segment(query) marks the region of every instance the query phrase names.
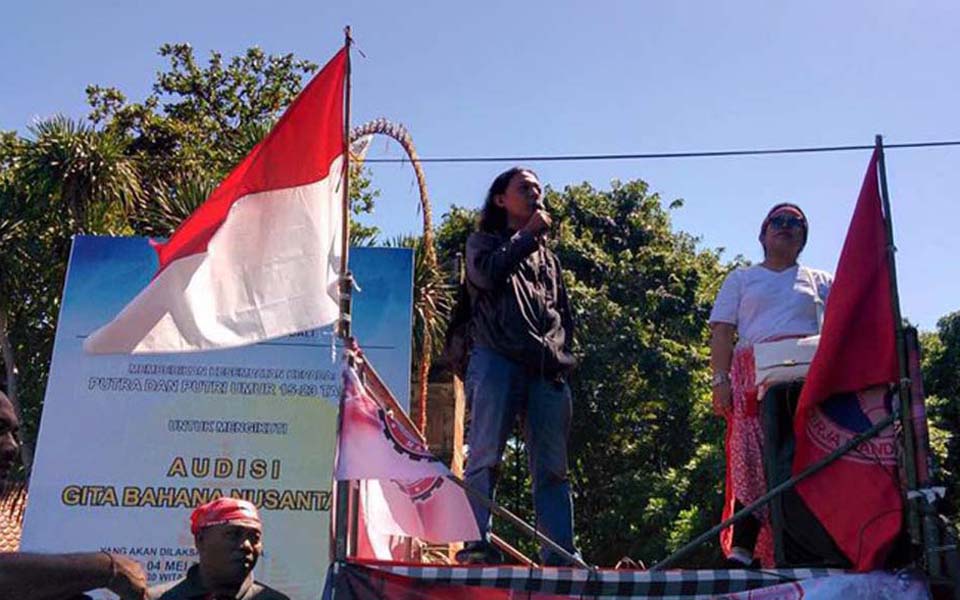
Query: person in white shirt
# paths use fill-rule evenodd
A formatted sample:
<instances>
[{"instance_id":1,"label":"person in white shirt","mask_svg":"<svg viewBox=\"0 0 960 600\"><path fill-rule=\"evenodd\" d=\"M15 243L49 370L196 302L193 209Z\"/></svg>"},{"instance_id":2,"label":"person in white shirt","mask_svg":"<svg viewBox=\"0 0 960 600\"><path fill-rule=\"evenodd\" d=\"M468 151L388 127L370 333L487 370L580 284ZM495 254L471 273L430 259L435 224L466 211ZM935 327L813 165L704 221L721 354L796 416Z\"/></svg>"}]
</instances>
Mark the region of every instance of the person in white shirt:
<instances>
[{"instance_id":1,"label":"person in white shirt","mask_svg":"<svg viewBox=\"0 0 960 600\"><path fill-rule=\"evenodd\" d=\"M819 322L833 278L829 273L799 265L798 258L806 243L809 231L806 216L798 206L788 203L774 205L762 222L759 239L764 250L764 260L759 264L734 270L727 277L718 294L710 317L713 406L715 412L727 420L727 469L724 519L767 492L762 459L763 437L758 410L758 402L752 346L757 343L816 334L819 330ZM750 566L759 562L765 567L773 567L773 550L768 511L762 509L721 533L721 543L729 567Z\"/></svg>"}]
</instances>

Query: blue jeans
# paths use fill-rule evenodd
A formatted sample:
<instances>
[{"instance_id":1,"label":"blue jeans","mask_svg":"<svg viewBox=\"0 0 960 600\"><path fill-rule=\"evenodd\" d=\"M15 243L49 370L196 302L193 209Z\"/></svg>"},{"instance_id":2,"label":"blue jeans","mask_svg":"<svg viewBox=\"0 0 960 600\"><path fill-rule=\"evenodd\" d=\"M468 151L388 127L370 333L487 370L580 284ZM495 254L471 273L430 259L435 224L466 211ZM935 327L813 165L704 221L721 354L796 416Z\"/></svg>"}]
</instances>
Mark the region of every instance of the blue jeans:
<instances>
[{"instance_id":1,"label":"blue jeans","mask_svg":"<svg viewBox=\"0 0 960 600\"><path fill-rule=\"evenodd\" d=\"M533 488L533 496L538 529L568 551L573 552L573 509L567 470L567 443L570 427L572 407L571 393L568 384L528 375L523 366L488 348L473 347L466 375L465 387L471 415L468 438L469 452L466 464L465 479L469 486L493 499L503 452L517 414L525 414L525 437ZM491 524L491 515L487 508L470 498L477 524L483 538L487 540ZM541 548L541 559L544 564L555 564L559 557Z\"/></svg>"}]
</instances>

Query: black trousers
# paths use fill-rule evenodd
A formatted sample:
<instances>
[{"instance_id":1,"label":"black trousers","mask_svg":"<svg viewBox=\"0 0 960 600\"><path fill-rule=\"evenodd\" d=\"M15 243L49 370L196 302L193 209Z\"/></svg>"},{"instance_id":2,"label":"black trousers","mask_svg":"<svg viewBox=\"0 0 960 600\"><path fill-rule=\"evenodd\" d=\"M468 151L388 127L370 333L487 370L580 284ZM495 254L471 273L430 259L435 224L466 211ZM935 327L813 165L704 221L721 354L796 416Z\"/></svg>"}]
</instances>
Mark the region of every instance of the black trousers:
<instances>
[{"instance_id":1,"label":"black trousers","mask_svg":"<svg viewBox=\"0 0 960 600\"><path fill-rule=\"evenodd\" d=\"M775 561L779 567L826 566L845 568L851 565L819 521L809 510L795 488L791 488L773 499L770 504L771 523L774 541ZM802 389L802 382L793 382L773 385L764 395L761 406L762 425L764 434L764 466L767 488L771 489L789 479L791 475L795 446L793 423L798 400Z\"/></svg>"},{"instance_id":2,"label":"black trousers","mask_svg":"<svg viewBox=\"0 0 960 600\"><path fill-rule=\"evenodd\" d=\"M744 518L733 526L732 541L732 546L742 548L751 552L753 551L757 541L761 525L760 521L756 517L751 514ZM744 508L743 504L735 500L734 511L737 512Z\"/></svg>"}]
</instances>

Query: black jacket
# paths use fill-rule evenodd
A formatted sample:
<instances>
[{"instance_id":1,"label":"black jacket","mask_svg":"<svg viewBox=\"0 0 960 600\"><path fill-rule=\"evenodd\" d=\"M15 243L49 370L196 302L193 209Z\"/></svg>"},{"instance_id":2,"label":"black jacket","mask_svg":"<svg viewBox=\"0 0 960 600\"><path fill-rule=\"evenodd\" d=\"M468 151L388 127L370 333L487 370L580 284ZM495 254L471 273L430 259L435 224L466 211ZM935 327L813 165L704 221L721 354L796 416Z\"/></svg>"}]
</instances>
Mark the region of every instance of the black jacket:
<instances>
[{"instance_id":1,"label":"black jacket","mask_svg":"<svg viewBox=\"0 0 960 600\"><path fill-rule=\"evenodd\" d=\"M152 600L203 600L209 597L209 593L202 584L199 571L199 565L195 564L188 569L187 574L184 578L174 582L152 587L148 590L148 598ZM289 597L265 585L255 581L251 572L243 583L235 596L236 600L290 600Z\"/></svg>"},{"instance_id":2,"label":"black jacket","mask_svg":"<svg viewBox=\"0 0 960 600\"><path fill-rule=\"evenodd\" d=\"M499 235L475 231L467 240L467 281L473 312L470 332L475 345L492 349L525 366L529 373L551 378L564 374L576 364L571 351L574 325L567 295L561 276L561 267L555 255L529 233L505 231Z\"/></svg>"}]
</instances>

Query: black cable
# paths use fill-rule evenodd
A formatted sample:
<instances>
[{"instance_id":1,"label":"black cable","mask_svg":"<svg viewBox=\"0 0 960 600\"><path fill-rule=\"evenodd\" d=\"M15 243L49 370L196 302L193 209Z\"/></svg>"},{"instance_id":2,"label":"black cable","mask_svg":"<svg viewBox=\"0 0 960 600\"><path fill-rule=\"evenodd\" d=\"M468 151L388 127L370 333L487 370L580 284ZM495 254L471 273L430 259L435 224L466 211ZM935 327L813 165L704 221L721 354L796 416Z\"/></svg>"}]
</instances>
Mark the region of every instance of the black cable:
<instances>
[{"instance_id":1,"label":"black cable","mask_svg":"<svg viewBox=\"0 0 960 600\"><path fill-rule=\"evenodd\" d=\"M541 300L538 328L541 338L539 379L545 379L544 373L547 348L544 331L544 314L546 310L546 296L543 288L546 284L541 280L545 275L542 270L545 253L543 245L546 241L541 237L538 241L538 248L536 252L539 264L535 273L535 281L537 285L537 291L540 296ZM537 509L537 494L535 476L531 449L527 448L528 456L528 467L530 471L531 485L531 500L534 505L534 527L535 533L539 533L539 521L540 515ZM532 440L534 436L529 423L530 389L528 380L526 403L526 411L524 429L531 432L529 436ZM541 568L546 566L544 558L550 556L551 550L538 554ZM543 544L538 541L538 547L542 548ZM531 564L530 571L532 575L533 568ZM537 435L544 435L542 431Z\"/></svg>"},{"instance_id":2,"label":"black cable","mask_svg":"<svg viewBox=\"0 0 960 600\"><path fill-rule=\"evenodd\" d=\"M587 576L580 593L579 600L584 600L588 594L595 600L599 598L603 587L602 584L602 580L597 570L593 568L587 570ZM596 585L591 589L591 583L594 578L596 578Z\"/></svg>"},{"instance_id":3,"label":"black cable","mask_svg":"<svg viewBox=\"0 0 960 600\"><path fill-rule=\"evenodd\" d=\"M839 145L837 146L802 147L785 148L707 151L639 153L607 154L503 156L426 157L418 157L420 163L485 163L500 162L519 163L624 160L695 158L746 156L858 151L875 149L875 145ZM960 140L945 141L911 142L896 144L884 144L884 149L960 146ZM403 163L410 161L406 158L368 158L363 161L369 163Z\"/></svg>"},{"instance_id":4,"label":"black cable","mask_svg":"<svg viewBox=\"0 0 960 600\"><path fill-rule=\"evenodd\" d=\"M505 156L453 156L419 157L418 161L422 163L448 164L463 163L494 163L498 162L511 163L597 161L728 157L860 151L875 149L875 145L835 145L828 146L794 147L766 149L747 149L708 151L592 154ZM135 155L120 158L123 160L147 163L198 163L225 162L199 157L156 157ZM906 149L960 146L960 140L948 140L883 144L884 149ZM401 158L366 158L363 163L393 163L400 164L410 162L407 157Z\"/></svg>"},{"instance_id":5,"label":"black cable","mask_svg":"<svg viewBox=\"0 0 960 600\"><path fill-rule=\"evenodd\" d=\"M874 515L859 527L857 538L858 542L857 551L857 556L854 562L854 566L858 565L864 549L864 543L867 528L869 527L882 518L895 513L903 512L903 507L895 509L889 509L878 513Z\"/></svg>"}]
</instances>

